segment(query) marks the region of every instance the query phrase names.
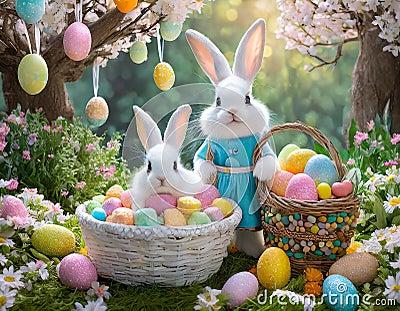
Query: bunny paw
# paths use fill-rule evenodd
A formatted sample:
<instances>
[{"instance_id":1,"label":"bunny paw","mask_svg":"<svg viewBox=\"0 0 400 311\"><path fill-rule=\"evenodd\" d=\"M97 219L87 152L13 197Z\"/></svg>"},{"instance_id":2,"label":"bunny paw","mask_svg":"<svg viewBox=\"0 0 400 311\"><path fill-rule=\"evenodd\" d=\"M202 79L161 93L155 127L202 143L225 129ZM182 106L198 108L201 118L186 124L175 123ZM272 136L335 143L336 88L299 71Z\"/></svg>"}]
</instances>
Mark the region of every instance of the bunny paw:
<instances>
[{"instance_id":1,"label":"bunny paw","mask_svg":"<svg viewBox=\"0 0 400 311\"><path fill-rule=\"evenodd\" d=\"M275 157L271 156L266 156L259 159L256 164L253 172L253 176L258 179L262 181L267 181L272 182L275 174L275 172L278 168L278 165Z\"/></svg>"},{"instance_id":2,"label":"bunny paw","mask_svg":"<svg viewBox=\"0 0 400 311\"><path fill-rule=\"evenodd\" d=\"M200 175L201 178L204 184L212 184L214 181L216 177L217 172L215 166L211 163L207 161L199 159L194 162L194 169L197 174Z\"/></svg>"}]
</instances>

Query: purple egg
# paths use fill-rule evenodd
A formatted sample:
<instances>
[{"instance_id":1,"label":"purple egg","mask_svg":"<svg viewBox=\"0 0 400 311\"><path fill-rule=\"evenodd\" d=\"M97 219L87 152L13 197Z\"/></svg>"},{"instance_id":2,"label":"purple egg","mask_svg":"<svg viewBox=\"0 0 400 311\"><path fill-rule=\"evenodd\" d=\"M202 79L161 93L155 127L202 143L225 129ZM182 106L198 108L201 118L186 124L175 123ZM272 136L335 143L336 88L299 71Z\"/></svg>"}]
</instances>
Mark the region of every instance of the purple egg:
<instances>
[{"instance_id":1,"label":"purple egg","mask_svg":"<svg viewBox=\"0 0 400 311\"><path fill-rule=\"evenodd\" d=\"M92 40L90 31L88 27L84 24L79 22L74 22L65 31L63 40L64 50L67 56L71 59L75 61L80 61L87 57L90 52Z\"/></svg>"},{"instance_id":2,"label":"purple egg","mask_svg":"<svg viewBox=\"0 0 400 311\"><path fill-rule=\"evenodd\" d=\"M65 285L71 288L75 288L83 290L86 290L90 288L93 281L94 283L98 278L96 269L92 262L86 256L79 254L75 253L65 256L61 261L58 267L58 274L61 282Z\"/></svg>"},{"instance_id":3,"label":"purple egg","mask_svg":"<svg viewBox=\"0 0 400 311\"><path fill-rule=\"evenodd\" d=\"M28 212L26 208L21 200L13 196L9 195L4 197L2 204L0 204L0 216L4 218L7 218L7 216L14 217L27 218L28 214Z\"/></svg>"},{"instance_id":4,"label":"purple egg","mask_svg":"<svg viewBox=\"0 0 400 311\"><path fill-rule=\"evenodd\" d=\"M123 206L121 200L117 198L112 197L108 199L103 203L102 207L106 213L107 216L111 215L114 210Z\"/></svg>"},{"instance_id":5,"label":"purple egg","mask_svg":"<svg viewBox=\"0 0 400 311\"><path fill-rule=\"evenodd\" d=\"M221 293L228 296L228 303L229 307L234 308L239 306L246 302L246 298L252 299L256 296L258 292L258 288L259 284L257 278L252 273L248 272L240 272L235 274L228 279L222 288Z\"/></svg>"}]
</instances>

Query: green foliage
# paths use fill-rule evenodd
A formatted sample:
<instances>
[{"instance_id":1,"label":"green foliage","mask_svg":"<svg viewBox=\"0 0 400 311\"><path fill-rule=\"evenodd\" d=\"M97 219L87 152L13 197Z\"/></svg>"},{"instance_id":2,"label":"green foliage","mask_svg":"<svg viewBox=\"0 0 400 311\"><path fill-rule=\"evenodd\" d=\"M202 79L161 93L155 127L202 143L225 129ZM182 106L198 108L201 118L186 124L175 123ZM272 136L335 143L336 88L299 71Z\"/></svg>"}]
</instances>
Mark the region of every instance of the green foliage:
<instances>
[{"instance_id":1,"label":"green foliage","mask_svg":"<svg viewBox=\"0 0 400 311\"><path fill-rule=\"evenodd\" d=\"M99 193L103 193L107 188L116 183L125 186L129 174L124 160L119 157L121 136L115 133L110 141L105 145L104 136L98 137L78 119L71 123L64 119L59 118L50 125L42 113L38 112L33 113L29 112L25 115L18 110L9 116L3 115L0 123L4 127L9 129L9 133L4 137L7 144L5 148L0 154L2 158L2 164L0 168L0 179L9 180L13 179L18 181L18 189L26 188L37 188L39 192L52 201L61 203L63 207L71 211L81 202L85 201ZM1 193L12 193L16 191L5 188L0 188Z\"/></svg>"}]
</instances>

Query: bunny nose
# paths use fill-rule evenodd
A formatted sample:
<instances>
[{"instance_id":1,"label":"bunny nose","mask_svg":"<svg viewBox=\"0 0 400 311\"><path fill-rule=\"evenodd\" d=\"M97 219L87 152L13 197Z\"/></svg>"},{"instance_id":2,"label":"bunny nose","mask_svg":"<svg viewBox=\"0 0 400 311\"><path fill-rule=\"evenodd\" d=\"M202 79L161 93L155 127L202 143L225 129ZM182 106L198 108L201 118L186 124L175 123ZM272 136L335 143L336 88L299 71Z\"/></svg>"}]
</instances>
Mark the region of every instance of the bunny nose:
<instances>
[{"instance_id":1,"label":"bunny nose","mask_svg":"<svg viewBox=\"0 0 400 311\"><path fill-rule=\"evenodd\" d=\"M160 181L161 185L164 183L165 179L164 177L158 177L156 178Z\"/></svg>"}]
</instances>

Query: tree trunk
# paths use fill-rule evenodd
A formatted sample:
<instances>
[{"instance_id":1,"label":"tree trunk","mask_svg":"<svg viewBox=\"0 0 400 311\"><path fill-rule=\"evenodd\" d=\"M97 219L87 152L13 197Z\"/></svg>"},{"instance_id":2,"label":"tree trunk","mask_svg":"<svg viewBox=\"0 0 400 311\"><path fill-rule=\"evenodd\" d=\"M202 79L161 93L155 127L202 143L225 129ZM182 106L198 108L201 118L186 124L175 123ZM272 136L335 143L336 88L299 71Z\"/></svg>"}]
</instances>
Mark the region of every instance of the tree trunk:
<instances>
[{"instance_id":1,"label":"tree trunk","mask_svg":"<svg viewBox=\"0 0 400 311\"><path fill-rule=\"evenodd\" d=\"M359 33L360 45L360 51L353 72L352 99L352 107L349 120L354 119L361 130L365 130L368 122L375 119L376 114L382 116L386 105L389 101L390 105L389 112L392 118L391 132L400 132L400 57L394 57L391 53L382 50L384 46L388 45L388 42L378 37L380 31L377 26L372 25L372 16L365 15L361 16Z\"/></svg>"}]
</instances>

